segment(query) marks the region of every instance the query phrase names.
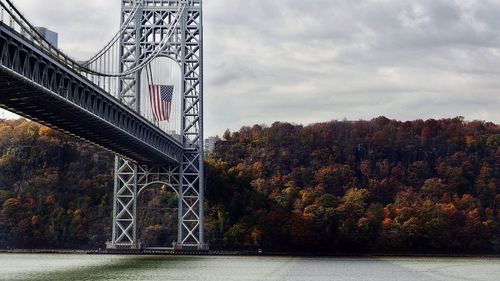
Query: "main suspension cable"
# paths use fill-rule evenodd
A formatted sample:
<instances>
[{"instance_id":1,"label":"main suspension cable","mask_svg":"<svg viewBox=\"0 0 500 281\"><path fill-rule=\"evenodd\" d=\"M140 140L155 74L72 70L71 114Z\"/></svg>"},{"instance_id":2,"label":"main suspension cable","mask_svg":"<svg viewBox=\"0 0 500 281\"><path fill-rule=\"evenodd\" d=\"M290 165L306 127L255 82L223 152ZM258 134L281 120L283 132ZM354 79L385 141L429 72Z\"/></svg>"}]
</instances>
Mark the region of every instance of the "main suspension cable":
<instances>
[{"instance_id":1,"label":"main suspension cable","mask_svg":"<svg viewBox=\"0 0 500 281\"><path fill-rule=\"evenodd\" d=\"M143 2L144 1L140 2L137 2L129 16L124 21L121 26L119 30L109 42L91 58L84 63L83 62L82 66L86 67L88 66L104 55L107 51L112 48L112 47L121 37L123 33L128 27L129 25L135 17L137 13Z\"/></svg>"},{"instance_id":2,"label":"main suspension cable","mask_svg":"<svg viewBox=\"0 0 500 281\"><path fill-rule=\"evenodd\" d=\"M10 0L5 0L1 0L0 4L10 16L20 27L26 33L44 49L62 62L78 71L80 71L92 75L104 77L122 77L129 76L144 68L147 65L153 60L158 57L160 53L170 42L172 37L176 31L176 26L184 14L186 5L183 1L179 1L178 8L176 12L176 16L170 25L167 31L167 36L164 36L160 43L156 47L148 56L139 63L139 60L136 61L136 65L126 71L113 73L109 73L93 70L87 67L92 63L95 62L106 54L122 35L134 17L142 3L136 5L132 13L134 16L130 16L122 25L120 30L106 46L91 59L83 64L76 61L61 51L50 44L38 31L20 12L13 4ZM6 6L3 1L7 2Z\"/></svg>"}]
</instances>

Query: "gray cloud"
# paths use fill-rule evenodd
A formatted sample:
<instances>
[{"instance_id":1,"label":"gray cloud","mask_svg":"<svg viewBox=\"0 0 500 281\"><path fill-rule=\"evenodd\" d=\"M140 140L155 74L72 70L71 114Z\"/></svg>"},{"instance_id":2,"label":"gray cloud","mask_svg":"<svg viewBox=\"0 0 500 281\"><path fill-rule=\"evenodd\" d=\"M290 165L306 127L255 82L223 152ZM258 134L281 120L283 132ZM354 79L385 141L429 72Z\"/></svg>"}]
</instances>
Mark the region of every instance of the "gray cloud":
<instances>
[{"instance_id":1,"label":"gray cloud","mask_svg":"<svg viewBox=\"0 0 500 281\"><path fill-rule=\"evenodd\" d=\"M411 1L389 0L204 0L205 44L205 71L206 131L207 135L220 134L227 128L235 129L255 123L271 123L278 120L305 123L335 119L368 119L381 115L399 119L438 118L462 115L469 119L483 119L500 123L500 32L500 2L493 0L417 0ZM90 55L118 28L120 1L85 0L14 0L20 9L37 24L47 26L59 32L62 48L80 59Z\"/></svg>"}]
</instances>

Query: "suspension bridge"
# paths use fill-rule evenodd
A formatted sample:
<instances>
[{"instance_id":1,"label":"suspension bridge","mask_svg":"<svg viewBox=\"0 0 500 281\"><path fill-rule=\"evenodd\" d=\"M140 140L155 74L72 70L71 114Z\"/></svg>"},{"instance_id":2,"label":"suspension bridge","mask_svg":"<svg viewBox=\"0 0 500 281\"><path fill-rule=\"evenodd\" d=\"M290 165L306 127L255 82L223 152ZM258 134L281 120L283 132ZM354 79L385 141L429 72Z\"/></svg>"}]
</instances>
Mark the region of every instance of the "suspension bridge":
<instances>
[{"instance_id":1,"label":"suspension bridge","mask_svg":"<svg viewBox=\"0 0 500 281\"><path fill-rule=\"evenodd\" d=\"M115 35L92 57L85 61L77 61L49 43L9 0L0 0L0 107L74 136L112 152L116 155L115 160L112 236L107 245L107 249L138 249L142 247L138 237L138 197L145 188L158 185L172 188L178 196L178 233L173 248L180 250L208 250L204 236L203 123L202 0L121 0L121 25Z\"/></svg>"}]
</instances>

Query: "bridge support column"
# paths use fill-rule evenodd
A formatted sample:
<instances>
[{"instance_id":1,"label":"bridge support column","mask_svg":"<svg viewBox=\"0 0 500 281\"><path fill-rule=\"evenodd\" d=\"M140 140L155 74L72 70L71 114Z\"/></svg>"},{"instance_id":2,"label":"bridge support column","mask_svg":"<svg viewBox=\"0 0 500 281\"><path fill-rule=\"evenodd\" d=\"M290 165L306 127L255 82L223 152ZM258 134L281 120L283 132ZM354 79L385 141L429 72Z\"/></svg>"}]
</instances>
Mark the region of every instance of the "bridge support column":
<instances>
[{"instance_id":1,"label":"bridge support column","mask_svg":"<svg viewBox=\"0 0 500 281\"><path fill-rule=\"evenodd\" d=\"M172 187L178 196L178 238L173 244L174 249L178 251L191 250L208 250L208 245L204 241L203 180L203 175L200 171L200 153L185 153L181 165L172 166L168 165L138 165L118 157L115 160L115 180L113 206L113 217L112 240L106 244L108 250L134 250L141 249L142 245L138 236L138 199L143 190L153 184L166 184Z\"/></svg>"},{"instance_id":2,"label":"bridge support column","mask_svg":"<svg viewBox=\"0 0 500 281\"><path fill-rule=\"evenodd\" d=\"M200 152L185 152L179 173L179 195L180 193L178 212L179 217L178 234L178 242L174 244L174 250L208 250L208 244L205 243L204 236L204 198L203 165Z\"/></svg>"},{"instance_id":3,"label":"bridge support column","mask_svg":"<svg viewBox=\"0 0 500 281\"><path fill-rule=\"evenodd\" d=\"M115 175L114 188L113 211L112 240L106 244L108 249L140 249L142 244L138 241L137 232L137 207L138 185L138 167L137 165L119 157L115 157Z\"/></svg>"},{"instance_id":4,"label":"bridge support column","mask_svg":"<svg viewBox=\"0 0 500 281\"><path fill-rule=\"evenodd\" d=\"M137 236L137 197L145 186L144 182L152 182L154 177L160 178L168 170L170 184L175 188L179 196L178 213L178 238L174 245L175 250L207 250L209 246L205 243L204 232L204 209L203 140L203 61L202 0L159 0L155 1L144 1L135 18L130 23L121 36L120 61L120 71L132 70L147 58L158 46L162 46L159 55L171 58L179 64L182 75L180 104L181 108L180 131L174 133L181 137L180 144L183 148L182 160L178 162L155 162L160 173L148 172L150 167L133 164L121 159L117 160L115 180L115 191L113 225L113 239L108 245L115 248L120 247L136 248L140 246ZM148 93L141 93L140 72L120 78L118 99L129 107L140 113L140 97L147 97ZM122 0L122 22L132 13L134 0ZM172 27L175 32L170 35L168 27Z\"/></svg>"}]
</instances>

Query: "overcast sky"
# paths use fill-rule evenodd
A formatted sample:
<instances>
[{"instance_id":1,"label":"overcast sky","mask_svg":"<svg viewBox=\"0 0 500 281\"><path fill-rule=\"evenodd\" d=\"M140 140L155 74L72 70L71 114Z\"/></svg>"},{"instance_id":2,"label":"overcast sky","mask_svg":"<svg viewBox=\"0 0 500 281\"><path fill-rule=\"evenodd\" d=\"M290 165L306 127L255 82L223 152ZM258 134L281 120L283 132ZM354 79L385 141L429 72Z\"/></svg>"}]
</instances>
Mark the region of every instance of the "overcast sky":
<instances>
[{"instance_id":1,"label":"overcast sky","mask_svg":"<svg viewBox=\"0 0 500 281\"><path fill-rule=\"evenodd\" d=\"M479 119L500 123L500 1L495 0L204 0L205 58L205 131L207 135L222 134L226 128L234 130L246 125L286 121L304 124L346 118L351 120L368 119L382 115L392 118L406 120L463 116L468 120ZM59 33L59 46L68 53L79 58L87 58L114 34L119 24L120 0L12 0L34 24L47 27Z\"/></svg>"}]
</instances>

